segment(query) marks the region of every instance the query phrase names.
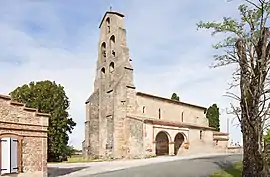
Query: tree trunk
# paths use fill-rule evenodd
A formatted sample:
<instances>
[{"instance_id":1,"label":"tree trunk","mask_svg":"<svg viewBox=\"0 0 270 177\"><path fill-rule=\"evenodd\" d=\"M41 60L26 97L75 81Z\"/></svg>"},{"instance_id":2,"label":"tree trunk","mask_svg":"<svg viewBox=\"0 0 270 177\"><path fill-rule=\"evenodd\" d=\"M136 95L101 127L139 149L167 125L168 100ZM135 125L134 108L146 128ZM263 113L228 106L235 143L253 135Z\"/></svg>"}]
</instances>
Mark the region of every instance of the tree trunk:
<instances>
[{"instance_id":1,"label":"tree trunk","mask_svg":"<svg viewBox=\"0 0 270 177\"><path fill-rule=\"evenodd\" d=\"M243 157L243 170L242 177L269 177L267 174L266 168L266 164L264 164L263 154L260 150L259 147L259 143L261 143L259 137L259 133L258 122L256 123L255 121L251 123L252 127L250 124L247 119L247 118L242 117L242 123L243 143L243 148L244 152Z\"/></svg>"},{"instance_id":2,"label":"tree trunk","mask_svg":"<svg viewBox=\"0 0 270 177\"><path fill-rule=\"evenodd\" d=\"M243 136L243 170L242 177L268 177L266 168L267 164L265 163L264 156L263 152L261 148L262 138L262 116L259 114L261 98L263 94L264 84L264 78L260 77L262 76L261 71L266 69L262 67L260 59L264 54L265 39L263 38L259 41L256 53L257 51L257 63L255 67L251 69L247 54L247 49L245 41L240 39L236 43L237 53L240 61L239 63L241 71L240 74L240 82L241 100L240 104L241 110L241 128Z\"/></svg>"}]
</instances>

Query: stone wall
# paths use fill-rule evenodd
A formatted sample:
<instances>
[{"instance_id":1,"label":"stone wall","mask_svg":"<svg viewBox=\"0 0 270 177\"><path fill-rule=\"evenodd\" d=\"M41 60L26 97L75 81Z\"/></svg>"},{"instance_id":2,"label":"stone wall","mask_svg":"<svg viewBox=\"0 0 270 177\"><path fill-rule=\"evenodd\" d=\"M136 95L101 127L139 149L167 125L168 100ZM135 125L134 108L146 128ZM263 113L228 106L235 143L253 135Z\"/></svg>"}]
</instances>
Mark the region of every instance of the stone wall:
<instances>
[{"instance_id":1,"label":"stone wall","mask_svg":"<svg viewBox=\"0 0 270 177\"><path fill-rule=\"evenodd\" d=\"M213 132L213 140L215 149L218 151L224 152L228 150L228 145L229 135L227 133L217 132Z\"/></svg>"},{"instance_id":2,"label":"stone wall","mask_svg":"<svg viewBox=\"0 0 270 177\"><path fill-rule=\"evenodd\" d=\"M226 148L229 150L226 152L231 153L243 153L243 147L239 146L233 146Z\"/></svg>"},{"instance_id":3,"label":"stone wall","mask_svg":"<svg viewBox=\"0 0 270 177\"><path fill-rule=\"evenodd\" d=\"M117 158L123 158L126 154L126 150L128 147L126 139L125 124L126 113L127 107L127 95L125 83L124 85L121 80L115 89L114 104L114 138L114 157Z\"/></svg>"},{"instance_id":4,"label":"stone wall","mask_svg":"<svg viewBox=\"0 0 270 177\"><path fill-rule=\"evenodd\" d=\"M143 143L143 122L140 120L133 119L127 118L125 122L126 126L126 136L128 144L127 155L127 157L137 158L141 158L144 156Z\"/></svg>"},{"instance_id":5,"label":"stone wall","mask_svg":"<svg viewBox=\"0 0 270 177\"><path fill-rule=\"evenodd\" d=\"M19 176L23 176L32 177L32 176L39 177L47 177L47 131L49 114L38 113L36 109L28 108L25 107L24 104L13 101L7 96L0 95L0 138L11 137L18 139L18 147L19 165L18 163L19 171Z\"/></svg>"},{"instance_id":6,"label":"stone wall","mask_svg":"<svg viewBox=\"0 0 270 177\"><path fill-rule=\"evenodd\" d=\"M208 126L208 120L205 116L205 108L198 106L172 100L155 96L146 94L139 92L137 92L137 100L139 107L138 105L137 113L138 115L147 117L170 121L178 122L191 123L196 124L202 126ZM159 112L160 109L160 114Z\"/></svg>"},{"instance_id":7,"label":"stone wall","mask_svg":"<svg viewBox=\"0 0 270 177\"><path fill-rule=\"evenodd\" d=\"M86 157L90 157L94 158L98 156L99 152L99 90L96 90L87 101L86 106L86 113L85 132L85 140L83 149L83 153Z\"/></svg>"},{"instance_id":8,"label":"stone wall","mask_svg":"<svg viewBox=\"0 0 270 177\"><path fill-rule=\"evenodd\" d=\"M189 132L189 153L195 154L198 153L206 153L207 151L211 151L213 146L213 135L211 131L210 130L196 129L190 129ZM208 149L211 148L211 150Z\"/></svg>"}]
</instances>

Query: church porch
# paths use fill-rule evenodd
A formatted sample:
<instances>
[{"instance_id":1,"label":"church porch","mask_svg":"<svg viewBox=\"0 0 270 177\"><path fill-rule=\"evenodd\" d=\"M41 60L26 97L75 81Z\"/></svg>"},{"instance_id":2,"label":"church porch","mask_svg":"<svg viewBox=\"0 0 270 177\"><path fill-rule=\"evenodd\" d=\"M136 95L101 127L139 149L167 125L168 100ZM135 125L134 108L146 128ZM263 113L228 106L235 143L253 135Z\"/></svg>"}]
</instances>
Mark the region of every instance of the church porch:
<instances>
[{"instance_id":1,"label":"church porch","mask_svg":"<svg viewBox=\"0 0 270 177\"><path fill-rule=\"evenodd\" d=\"M153 156L168 155L172 156L177 155L183 155L192 153L193 154L197 154L214 151L213 142L213 132L212 128L193 125L190 124L178 123L168 121L153 119L147 119L143 118L143 133L145 156Z\"/></svg>"}]
</instances>

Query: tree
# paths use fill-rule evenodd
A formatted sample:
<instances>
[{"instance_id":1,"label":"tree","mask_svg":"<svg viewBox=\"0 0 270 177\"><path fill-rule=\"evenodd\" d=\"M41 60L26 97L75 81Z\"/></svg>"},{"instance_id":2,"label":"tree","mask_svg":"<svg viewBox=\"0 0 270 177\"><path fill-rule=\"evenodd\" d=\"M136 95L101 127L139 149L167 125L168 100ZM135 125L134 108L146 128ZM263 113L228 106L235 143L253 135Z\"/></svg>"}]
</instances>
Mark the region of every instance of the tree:
<instances>
[{"instance_id":1,"label":"tree","mask_svg":"<svg viewBox=\"0 0 270 177\"><path fill-rule=\"evenodd\" d=\"M180 100L179 96L175 93L173 93L171 97L172 100L179 101Z\"/></svg>"},{"instance_id":2,"label":"tree","mask_svg":"<svg viewBox=\"0 0 270 177\"><path fill-rule=\"evenodd\" d=\"M243 159L243 177L264 177L269 176L267 169L269 167L264 158L265 155L263 150L262 141L263 133L266 126L266 121L269 116L269 111L270 107L269 96L270 91L269 86L270 52L269 33L270 35L269 28L265 25L269 24L268 20L270 12L270 2L265 0L259 0L255 1L247 0L243 0L243 4L239 5L240 18L236 19L229 17L224 17L221 22L200 22L197 24L198 28L211 29L213 35L220 33L224 34L225 39L214 46L220 53L214 56L216 63L212 66L215 67L230 65L234 65L236 69L233 75L234 81L230 87L238 87L240 91L240 95L237 95L231 92L227 94L239 102L237 106L231 104L232 110L240 122L243 139L243 146L244 150Z\"/></svg>"},{"instance_id":3,"label":"tree","mask_svg":"<svg viewBox=\"0 0 270 177\"><path fill-rule=\"evenodd\" d=\"M73 146L68 146L70 145L66 146L66 155L67 157L71 157L73 154L74 156L77 151Z\"/></svg>"},{"instance_id":4,"label":"tree","mask_svg":"<svg viewBox=\"0 0 270 177\"><path fill-rule=\"evenodd\" d=\"M64 91L64 87L53 82L47 80L43 81L36 82L30 82L29 85L25 84L21 87L17 87L15 90L10 93L12 99L26 104L27 107L37 108L40 112L45 113L50 113L51 117L49 118L48 137L48 161L59 161L67 157L68 147L68 142L69 138L68 133L72 133L72 131L76 124L69 116L68 112L69 106L69 100Z\"/></svg>"},{"instance_id":5,"label":"tree","mask_svg":"<svg viewBox=\"0 0 270 177\"><path fill-rule=\"evenodd\" d=\"M208 108L206 114L206 118L208 118L209 122L209 126L214 128L218 131L220 131L220 121L219 117L220 113L219 112L219 107L218 109L217 104L214 104Z\"/></svg>"}]
</instances>

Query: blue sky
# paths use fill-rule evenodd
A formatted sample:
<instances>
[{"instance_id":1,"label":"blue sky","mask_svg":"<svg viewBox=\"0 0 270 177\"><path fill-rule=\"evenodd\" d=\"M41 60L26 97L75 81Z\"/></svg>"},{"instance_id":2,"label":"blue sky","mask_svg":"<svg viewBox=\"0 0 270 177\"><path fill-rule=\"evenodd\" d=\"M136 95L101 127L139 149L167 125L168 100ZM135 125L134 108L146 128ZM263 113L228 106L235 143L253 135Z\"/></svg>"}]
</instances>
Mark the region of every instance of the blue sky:
<instances>
[{"instance_id":1,"label":"blue sky","mask_svg":"<svg viewBox=\"0 0 270 177\"><path fill-rule=\"evenodd\" d=\"M230 118L231 139L241 142L241 133L236 120L232 121L234 116L226 114L226 108L230 107L229 103L234 101L223 96L229 87L228 83L231 79L233 67L210 69L209 65L214 61L212 55L216 53L210 46L223 36L211 37L210 31L201 30L197 31L195 24L201 20L219 20L224 16L236 16L239 0L235 0L229 3L225 0L221 1L213 0L204 1L186 0L170 0L164 1L146 0L81 0L77 1L67 0L30 1L0 0L0 80L1 84L0 93L7 94L18 86L29 82L47 79L54 80L65 87L66 92L71 101L70 114L77 123L75 130L70 136L70 143L79 149L84 136L85 106L84 102L92 92L97 56L97 48L99 33L99 23L107 9L112 5L113 9L125 14L125 23L127 30L127 39L134 69L135 83L138 91L168 97L174 92L178 93L182 101L201 105L207 107L216 102L221 110L221 130L226 132L227 118Z\"/></svg>"}]
</instances>

